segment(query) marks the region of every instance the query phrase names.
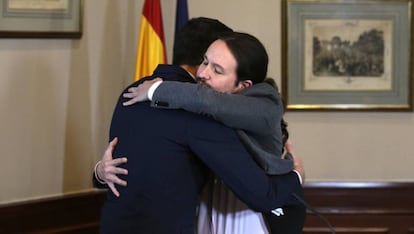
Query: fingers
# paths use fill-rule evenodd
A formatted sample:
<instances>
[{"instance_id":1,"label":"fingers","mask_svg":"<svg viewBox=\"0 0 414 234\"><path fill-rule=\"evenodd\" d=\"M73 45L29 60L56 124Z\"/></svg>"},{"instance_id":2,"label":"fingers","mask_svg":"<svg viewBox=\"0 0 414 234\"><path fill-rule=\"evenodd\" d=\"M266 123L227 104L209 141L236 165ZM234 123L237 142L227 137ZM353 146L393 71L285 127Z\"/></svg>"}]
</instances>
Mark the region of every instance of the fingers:
<instances>
[{"instance_id":1,"label":"fingers","mask_svg":"<svg viewBox=\"0 0 414 234\"><path fill-rule=\"evenodd\" d=\"M116 188L115 187L113 183L108 183L108 186L116 197L119 197L120 195L120 194Z\"/></svg>"},{"instance_id":2,"label":"fingers","mask_svg":"<svg viewBox=\"0 0 414 234\"><path fill-rule=\"evenodd\" d=\"M127 162L127 158L125 157L121 157L123 158L118 158L110 160L102 161L100 168L105 174L111 174L109 173L116 174L122 174L127 175L128 173L128 171L126 169L118 167L120 165Z\"/></svg>"},{"instance_id":3,"label":"fingers","mask_svg":"<svg viewBox=\"0 0 414 234\"><path fill-rule=\"evenodd\" d=\"M121 186L127 186L127 182L124 180L120 179L117 175L113 174L108 174L107 181L108 185L110 183L117 184Z\"/></svg>"},{"instance_id":4,"label":"fingers","mask_svg":"<svg viewBox=\"0 0 414 234\"><path fill-rule=\"evenodd\" d=\"M116 189L115 184L117 184L121 186L127 186L127 182L124 180L120 179L117 175L126 175L128 174L128 170L122 168L111 166L108 165L118 165L127 159L125 157L124 160L120 160L116 159L103 163L102 164L100 179L101 177L108 185L108 186L114 194L115 196L119 197L120 195L119 191Z\"/></svg>"},{"instance_id":5,"label":"fingers","mask_svg":"<svg viewBox=\"0 0 414 234\"><path fill-rule=\"evenodd\" d=\"M305 171L302 160L297 156L293 154L292 155L294 163L294 169L299 172L302 178L302 182L306 181L305 180L306 174L305 176Z\"/></svg>"},{"instance_id":6,"label":"fingers","mask_svg":"<svg viewBox=\"0 0 414 234\"><path fill-rule=\"evenodd\" d=\"M128 89L128 92L124 93L123 96L125 98L129 98L131 99L123 103L124 106L128 106L133 104L139 101L138 97L139 93L138 87L132 87Z\"/></svg>"},{"instance_id":7,"label":"fingers","mask_svg":"<svg viewBox=\"0 0 414 234\"><path fill-rule=\"evenodd\" d=\"M109 166L111 166L116 167L127 162L127 158L125 157L121 157L123 158L118 158L108 161L104 162Z\"/></svg>"},{"instance_id":8,"label":"fingers","mask_svg":"<svg viewBox=\"0 0 414 234\"><path fill-rule=\"evenodd\" d=\"M291 141L288 139L286 143L285 142L285 147L288 152L289 152L292 157L294 164L294 169L301 175L302 181L303 183L305 180L305 171L302 159L299 157L294 153Z\"/></svg>"},{"instance_id":9,"label":"fingers","mask_svg":"<svg viewBox=\"0 0 414 234\"><path fill-rule=\"evenodd\" d=\"M127 92L123 93L123 97L128 98L132 98L136 96L135 92L136 93L137 93L138 87L133 87L129 88Z\"/></svg>"},{"instance_id":10,"label":"fingers","mask_svg":"<svg viewBox=\"0 0 414 234\"><path fill-rule=\"evenodd\" d=\"M149 81L150 82L152 83L150 84L156 83L154 82L162 81L162 78L158 77L154 79Z\"/></svg>"},{"instance_id":11,"label":"fingers","mask_svg":"<svg viewBox=\"0 0 414 234\"><path fill-rule=\"evenodd\" d=\"M126 169L113 167L108 169L102 173L102 176L105 182L109 183L113 183L125 186L127 185L127 182L119 178L117 175L128 175L128 171Z\"/></svg>"},{"instance_id":12,"label":"fingers","mask_svg":"<svg viewBox=\"0 0 414 234\"><path fill-rule=\"evenodd\" d=\"M125 102L123 102L124 107L125 106L128 106L136 103L140 101L139 100L138 98L133 98ZM133 95L130 96L133 97ZM124 97L126 97L125 95Z\"/></svg>"},{"instance_id":13,"label":"fingers","mask_svg":"<svg viewBox=\"0 0 414 234\"><path fill-rule=\"evenodd\" d=\"M288 139L285 144L285 147L288 152L291 153L293 152L292 145L291 141Z\"/></svg>"},{"instance_id":14,"label":"fingers","mask_svg":"<svg viewBox=\"0 0 414 234\"><path fill-rule=\"evenodd\" d=\"M125 98L129 98L131 99L123 103L123 105L126 106L134 104L134 103L146 101L148 100L148 95L147 97L148 91L151 85L149 85L146 83L147 81L137 87L133 87L128 89L128 92L124 93L123 96Z\"/></svg>"},{"instance_id":15,"label":"fingers","mask_svg":"<svg viewBox=\"0 0 414 234\"><path fill-rule=\"evenodd\" d=\"M157 82L163 80L160 78L156 78L154 79L145 81L136 87L130 87L123 95L124 98L129 98L130 100L123 102L123 106L128 106L138 102L141 102L149 100L148 96L148 92L152 85Z\"/></svg>"},{"instance_id":16,"label":"fingers","mask_svg":"<svg viewBox=\"0 0 414 234\"><path fill-rule=\"evenodd\" d=\"M120 167L118 166L127 162L127 157L122 157L124 158L118 158L111 160L107 160L103 161L98 165L97 169L97 173L99 177L100 178L107 183L115 183L120 185L125 186L127 185L126 181L120 179L117 175L128 175L128 170Z\"/></svg>"},{"instance_id":17,"label":"fingers","mask_svg":"<svg viewBox=\"0 0 414 234\"><path fill-rule=\"evenodd\" d=\"M121 186L125 186L123 187L127 186L127 182L124 180L120 179L120 178L115 176L114 181L113 179L113 183L117 184Z\"/></svg>"},{"instance_id":18,"label":"fingers","mask_svg":"<svg viewBox=\"0 0 414 234\"><path fill-rule=\"evenodd\" d=\"M104 156L101 158L104 160L112 160L113 156L112 155L114 149L118 142L118 138L116 136L109 144L107 148L104 153Z\"/></svg>"},{"instance_id":19,"label":"fingers","mask_svg":"<svg viewBox=\"0 0 414 234\"><path fill-rule=\"evenodd\" d=\"M113 174L128 175L128 170L120 167L114 167L112 168L111 169L111 173ZM119 164L114 164L117 165Z\"/></svg>"},{"instance_id":20,"label":"fingers","mask_svg":"<svg viewBox=\"0 0 414 234\"><path fill-rule=\"evenodd\" d=\"M116 136L109 144L106 150L105 149L104 155L101 161L97 167L97 171L96 172L99 178L100 178L108 184L108 186L114 194L115 196L119 197L120 195L119 191L116 189L115 184L123 186L127 186L127 182L121 179L116 175L128 175L128 170L125 169L118 166L127 162L127 158L125 157L117 158L113 159L113 151L116 146L118 142L118 138Z\"/></svg>"},{"instance_id":21,"label":"fingers","mask_svg":"<svg viewBox=\"0 0 414 234\"><path fill-rule=\"evenodd\" d=\"M118 141L118 137L115 137L110 143L109 145L113 148L117 145Z\"/></svg>"}]
</instances>

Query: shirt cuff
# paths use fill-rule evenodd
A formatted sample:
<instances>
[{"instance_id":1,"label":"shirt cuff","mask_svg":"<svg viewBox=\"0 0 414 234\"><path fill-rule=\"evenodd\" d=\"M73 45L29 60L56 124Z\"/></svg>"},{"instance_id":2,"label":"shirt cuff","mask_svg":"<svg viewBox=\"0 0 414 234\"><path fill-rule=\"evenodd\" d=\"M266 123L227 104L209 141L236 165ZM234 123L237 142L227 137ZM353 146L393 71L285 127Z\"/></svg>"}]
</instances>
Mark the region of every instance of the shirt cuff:
<instances>
[{"instance_id":1,"label":"shirt cuff","mask_svg":"<svg viewBox=\"0 0 414 234\"><path fill-rule=\"evenodd\" d=\"M147 95L149 100L152 101L152 98L155 91L158 87L163 81L161 80L162 81L158 81L151 85L151 86L148 91Z\"/></svg>"},{"instance_id":2,"label":"shirt cuff","mask_svg":"<svg viewBox=\"0 0 414 234\"><path fill-rule=\"evenodd\" d=\"M301 185L303 185L303 182L302 177L298 171L297 170L293 170L297 175L299 179Z\"/></svg>"}]
</instances>

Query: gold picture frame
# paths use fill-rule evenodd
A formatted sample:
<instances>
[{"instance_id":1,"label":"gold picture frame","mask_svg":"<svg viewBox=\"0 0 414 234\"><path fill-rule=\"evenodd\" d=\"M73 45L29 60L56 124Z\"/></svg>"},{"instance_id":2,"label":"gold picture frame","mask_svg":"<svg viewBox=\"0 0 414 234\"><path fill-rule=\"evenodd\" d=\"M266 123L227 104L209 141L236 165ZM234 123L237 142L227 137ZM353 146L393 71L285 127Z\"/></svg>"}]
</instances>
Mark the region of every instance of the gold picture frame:
<instances>
[{"instance_id":1,"label":"gold picture frame","mask_svg":"<svg viewBox=\"0 0 414 234\"><path fill-rule=\"evenodd\" d=\"M57 0L53 1L43 0L0 0L0 38L81 38L82 34L82 0Z\"/></svg>"},{"instance_id":2,"label":"gold picture frame","mask_svg":"<svg viewBox=\"0 0 414 234\"><path fill-rule=\"evenodd\" d=\"M298 110L315 111L326 110L349 111L412 111L412 61L413 39L412 0L320 0L316 1L306 0L282 0L282 95L286 103L287 110Z\"/></svg>"}]
</instances>

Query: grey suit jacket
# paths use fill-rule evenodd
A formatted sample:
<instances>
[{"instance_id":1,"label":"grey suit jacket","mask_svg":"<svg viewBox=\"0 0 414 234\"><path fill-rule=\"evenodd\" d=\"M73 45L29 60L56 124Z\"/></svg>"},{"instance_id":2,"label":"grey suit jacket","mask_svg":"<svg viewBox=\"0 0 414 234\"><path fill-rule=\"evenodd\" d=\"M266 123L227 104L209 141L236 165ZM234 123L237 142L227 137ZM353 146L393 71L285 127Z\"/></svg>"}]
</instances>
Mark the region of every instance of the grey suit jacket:
<instances>
[{"instance_id":1,"label":"grey suit jacket","mask_svg":"<svg viewBox=\"0 0 414 234\"><path fill-rule=\"evenodd\" d=\"M210 116L232 128L238 129L238 133L246 148L260 166L265 170L267 174L283 174L287 173L293 169L293 161L281 159L282 149L281 124L281 119L283 115L283 106L279 95L273 87L266 83L260 83L247 88L238 94L226 94L217 92L210 88L200 85L187 83L168 81L164 81L155 91L152 98L152 106L160 108L181 109L200 114L204 114Z\"/></svg>"}]
</instances>

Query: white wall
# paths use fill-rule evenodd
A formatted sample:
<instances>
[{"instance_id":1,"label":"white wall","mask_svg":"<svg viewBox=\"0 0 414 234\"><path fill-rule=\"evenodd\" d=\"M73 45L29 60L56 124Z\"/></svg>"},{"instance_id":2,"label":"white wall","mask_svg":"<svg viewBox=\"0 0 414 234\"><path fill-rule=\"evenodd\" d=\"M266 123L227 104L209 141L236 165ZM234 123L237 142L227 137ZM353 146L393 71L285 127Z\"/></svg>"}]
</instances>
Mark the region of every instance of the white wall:
<instances>
[{"instance_id":1,"label":"white wall","mask_svg":"<svg viewBox=\"0 0 414 234\"><path fill-rule=\"evenodd\" d=\"M0 169L0 203L22 200L90 189L91 172L94 164L102 154L106 145L109 125L114 104L121 90L132 81L135 63L136 41L143 0L86 0L84 4L84 34L80 40L58 39L0 39L0 68L2 72L0 82L0 149L2 149ZM296 152L303 158L307 171L307 180L312 181L414 181L414 159L411 146L414 133L414 116L413 112L405 113L327 112L288 112L286 116ZM236 30L252 33L264 43L268 50L270 58L269 75L280 84L281 66L281 9L279 1L273 0L250 1L246 0L211 0L207 1L189 0L190 17L203 16L217 18ZM171 52L175 13L175 0L161 0L168 56L171 57Z\"/></svg>"}]
</instances>

